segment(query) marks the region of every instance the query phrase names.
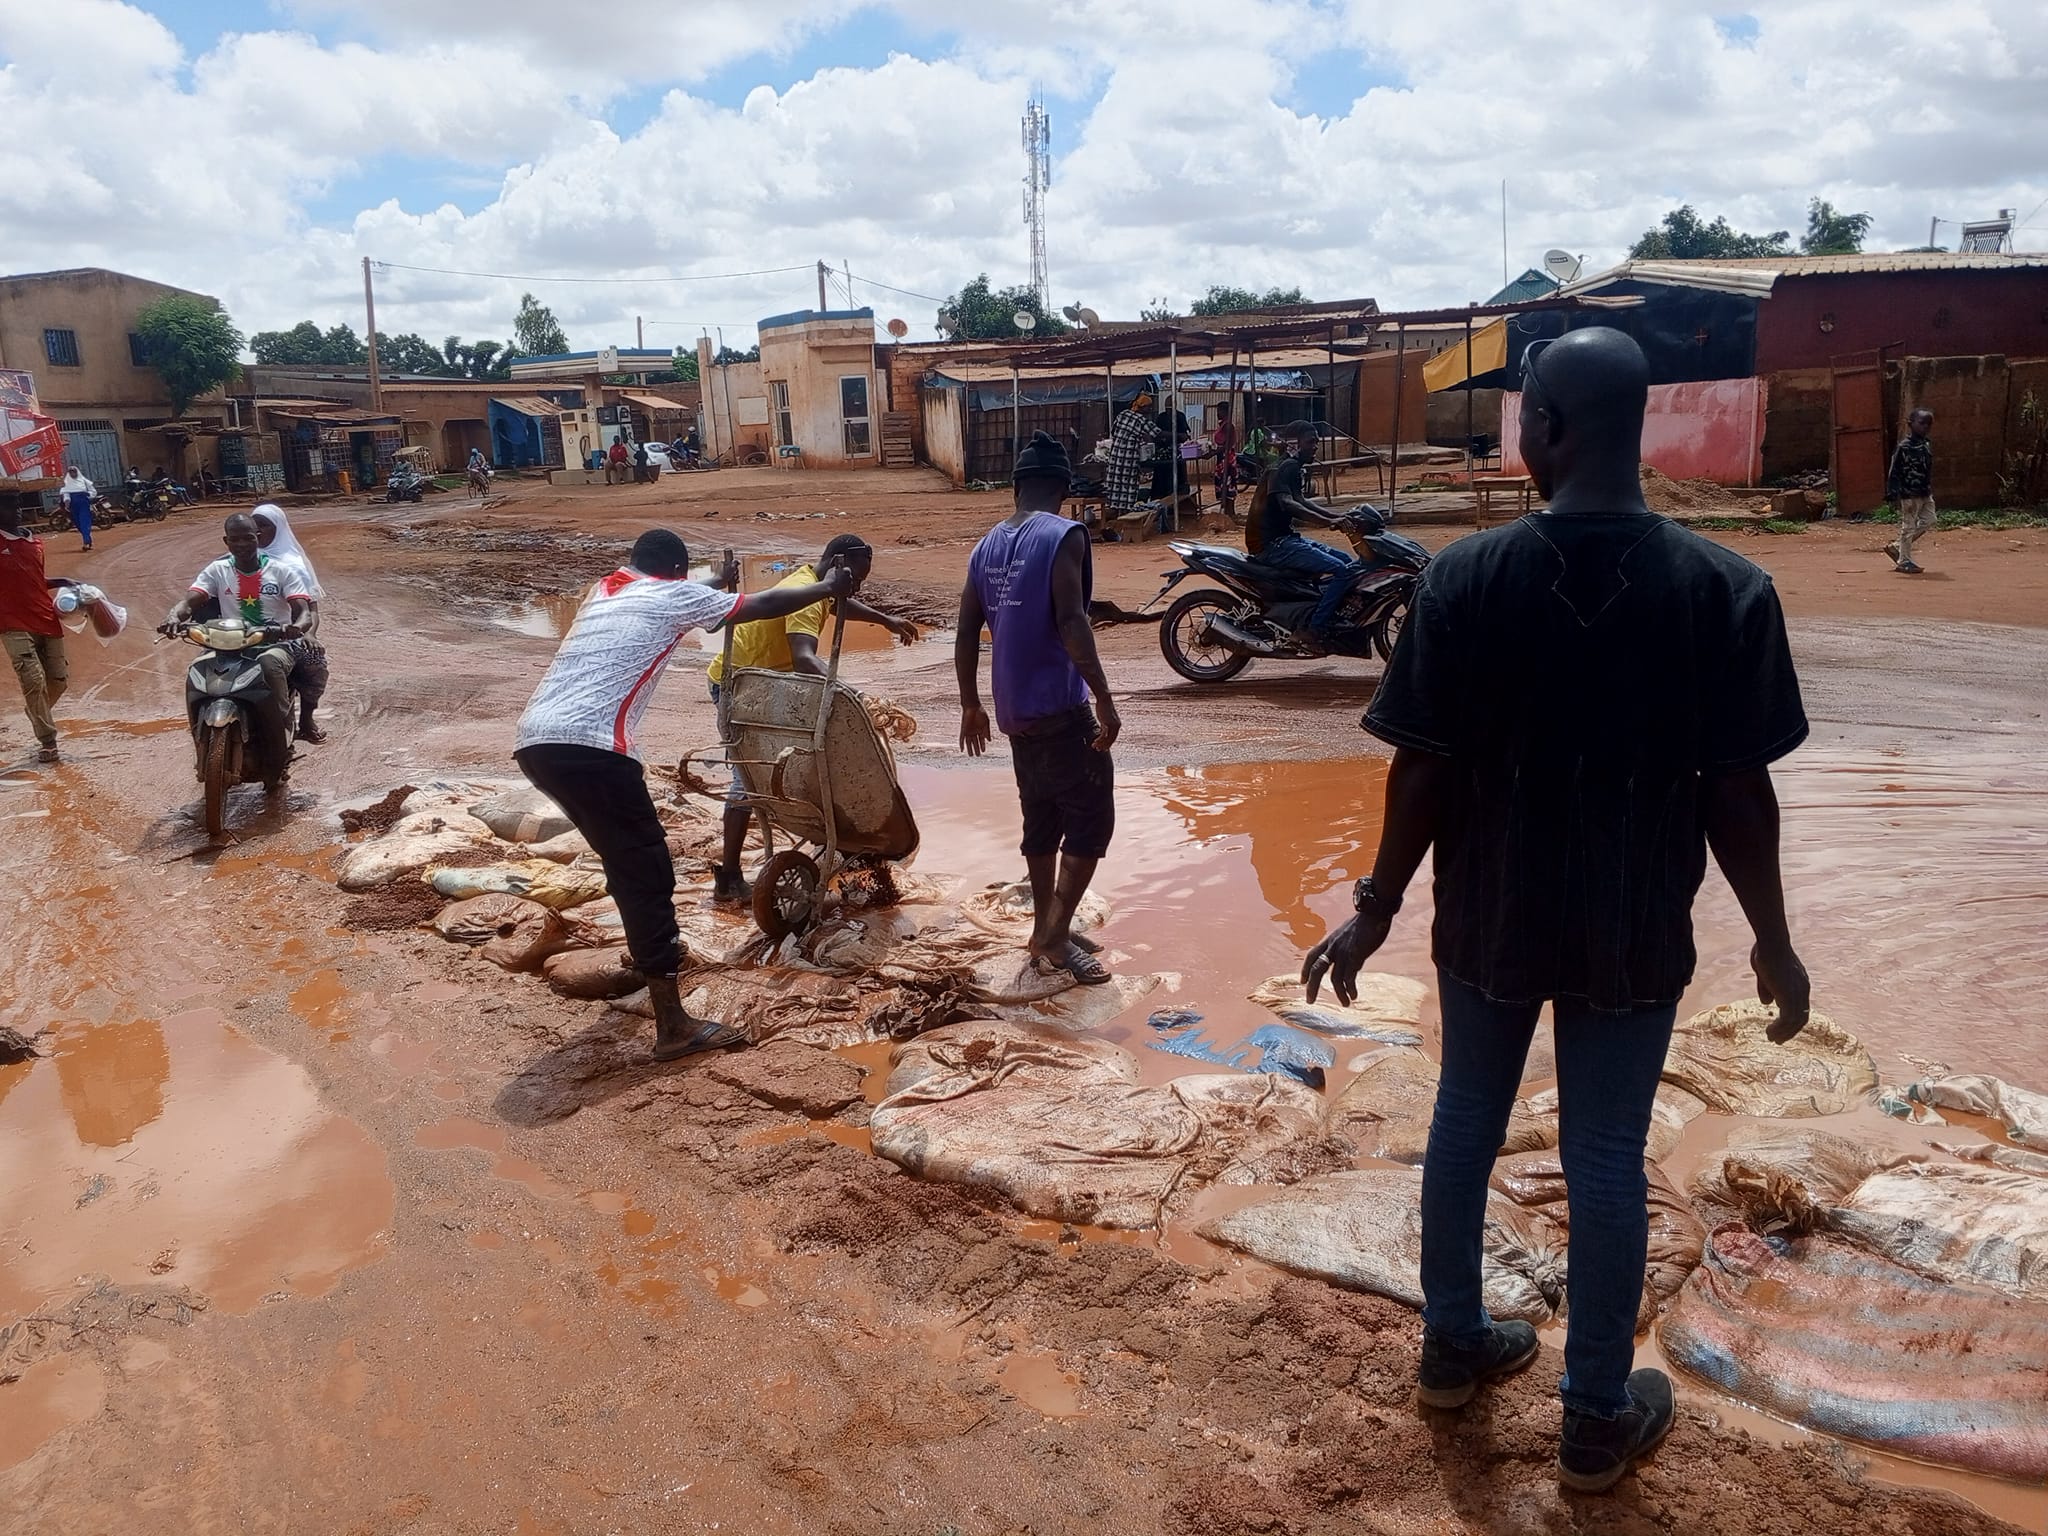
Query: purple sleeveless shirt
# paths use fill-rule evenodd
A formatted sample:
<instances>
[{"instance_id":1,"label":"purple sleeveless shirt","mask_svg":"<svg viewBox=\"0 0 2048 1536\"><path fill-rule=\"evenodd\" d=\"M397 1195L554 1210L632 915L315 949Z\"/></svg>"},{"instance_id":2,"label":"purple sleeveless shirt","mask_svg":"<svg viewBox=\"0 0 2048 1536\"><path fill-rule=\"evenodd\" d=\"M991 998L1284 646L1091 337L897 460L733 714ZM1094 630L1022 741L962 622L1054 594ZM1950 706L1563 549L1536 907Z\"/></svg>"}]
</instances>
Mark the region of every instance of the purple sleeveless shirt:
<instances>
[{"instance_id":1,"label":"purple sleeveless shirt","mask_svg":"<svg viewBox=\"0 0 2048 1536\"><path fill-rule=\"evenodd\" d=\"M1074 711L1088 702L1090 693L1059 637L1051 592L1052 573L1061 544L1069 535L1081 539L1083 602L1092 596L1092 560L1085 527L1054 514L1040 511L1020 525L999 524L982 539L970 559L969 574L982 601L993 642L992 681L997 726L1005 735L1023 734L1042 721Z\"/></svg>"}]
</instances>

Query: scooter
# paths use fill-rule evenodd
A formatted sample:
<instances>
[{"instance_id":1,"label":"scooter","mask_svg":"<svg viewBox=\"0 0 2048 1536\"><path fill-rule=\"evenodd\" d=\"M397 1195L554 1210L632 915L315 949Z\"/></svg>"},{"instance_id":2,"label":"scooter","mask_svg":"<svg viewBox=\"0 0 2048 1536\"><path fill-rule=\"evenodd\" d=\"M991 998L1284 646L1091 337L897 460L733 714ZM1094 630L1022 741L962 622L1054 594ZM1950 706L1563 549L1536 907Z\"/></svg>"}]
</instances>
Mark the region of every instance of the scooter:
<instances>
[{"instance_id":1,"label":"scooter","mask_svg":"<svg viewBox=\"0 0 2048 1536\"><path fill-rule=\"evenodd\" d=\"M408 464L401 464L393 470L387 482L386 498L388 503L409 502L417 503L422 500L427 484L426 478Z\"/></svg>"},{"instance_id":2,"label":"scooter","mask_svg":"<svg viewBox=\"0 0 2048 1536\"><path fill-rule=\"evenodd\" d=\"M1174 540L1167 547L1184 562L1179 570L1164 573L1165 583L1145 607L1149 609L1189 577L1200 574L1218 583L1223 590L1204 588L1182 594L1166 609L1160 624L1161 650L1170 667L1193 682L1220 683L1239 675L1254 659L1311 660L1333 655L1390 658L1429 552L1416 541L1388 531L1385 515L1366 505L1347 516L1339 526L1351 544L1362 569L1346 578L1349 589L1339 605L1330 646L1308 633L1308 624L1319 600L1321 584L1317 579L1264 564L1242 550Z\"/></svg>"},{"instance_id":3,"label":"scooter","mask_svg":"<svg viewBox=\"0 0 2048 1536\"><path fill-rule=\"evenodd\" d=\"M492 482L492 470L488 465L479 467L472 467L467 470L467 482L470 492L479 496L488 495Z\"/></svg>"},{"instance_id":4,"label":"scooter","mask_svg":"<svg viewBox=\"0 0 2048 1536\"><path fill-rule=\"evenodd\" d=\"M225 803L228 790L238 784L261 782L270 793L282 788L291 760L288 730L283 762L270 761L256 712L270 705L270 691L254 654L287 638L283 627L249 627L235 618L200 621L184 626L165 626L163 631L203 650L186 673L186 707L195 750L197 776L203 786L204 827L216 839L225 832ZM288 720L297 720L299 707L295 691L288 699Z\"/></svg>"}]
</instances>

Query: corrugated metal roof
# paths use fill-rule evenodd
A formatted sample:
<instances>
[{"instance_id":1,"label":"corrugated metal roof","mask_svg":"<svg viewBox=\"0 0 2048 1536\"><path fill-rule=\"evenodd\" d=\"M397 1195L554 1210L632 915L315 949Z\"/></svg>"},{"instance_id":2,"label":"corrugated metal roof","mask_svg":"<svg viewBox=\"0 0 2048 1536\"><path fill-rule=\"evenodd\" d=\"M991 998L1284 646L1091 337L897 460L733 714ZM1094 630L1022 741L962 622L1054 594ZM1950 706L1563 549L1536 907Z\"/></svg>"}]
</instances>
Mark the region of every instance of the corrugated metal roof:
<instances>
[{"instance_id":1,"label":"corrugated metal roof","mask_svg":"<svg viewBox=\"0 0 2048 1536\"><path fill-rule=\"evenodd\" d=\"M694 409L694 407L663 397L631 392L622 392L626 399L654 411L686 412Z\"/></svg>"},{"instance_id":2,"label":"corrugated metal roof","mask_svg":"<svg viewBox=\"0 0 2048 1536\"><path fill-rule=\"evenodd\" d=\"M1562 290L1565 295L1580 295L1623 281L1694 287L1758 297L1768 296L1778 280L1823 276L1929 272L1950 273L2020 270L2048 267L2048 253L1906 252L1814 256L1794 255L1748 258L1708 258L1661 261L1626 261L1606 271L1584 277Z\"/></svg>"},{"instance_id":3,"label":"corrugated metal roof","mask_svg":"<svg viewBox=\"0 0 2048 1536\"><path fill-rule=\"evenodd\" d=\"M1260 371L1295 369L1326 365L1331 361L1327 347L1295 347L1257 351L1256 360ZM1013 373L1008 364L951 362L935 364L933 370L958 383L1009 383ZM1114 377L1168 376L1174 360L1166 352L1117 360L1109 367ZM1106 368L1100 363L1090 366L1044 366L1019 368L1016 376L1026 381L1062 378L1102 379ZM1183 353L1178 360L1180 374L1184 377L1199 373L1228 372L1231 357L1226 350L1218 360L1205 353ZM1335 358L1339 364L1358 361L1358 353L1345 351L1340 343ZM1253 355L1248 350L1241 354L1242 368L1248 371Z\"/></svg>"},{"instance_id":4,"label":"corrugated metal roof","mask_svg":"<svg viewBox=\"0 0 2048 1536\"><path fill-rule=\"evenodd\" d=\"M505 407L518 413L534 417L559 416L568 410L575 409L535 396L491 396L491 403Z\"/></svg>"}]
</instances>

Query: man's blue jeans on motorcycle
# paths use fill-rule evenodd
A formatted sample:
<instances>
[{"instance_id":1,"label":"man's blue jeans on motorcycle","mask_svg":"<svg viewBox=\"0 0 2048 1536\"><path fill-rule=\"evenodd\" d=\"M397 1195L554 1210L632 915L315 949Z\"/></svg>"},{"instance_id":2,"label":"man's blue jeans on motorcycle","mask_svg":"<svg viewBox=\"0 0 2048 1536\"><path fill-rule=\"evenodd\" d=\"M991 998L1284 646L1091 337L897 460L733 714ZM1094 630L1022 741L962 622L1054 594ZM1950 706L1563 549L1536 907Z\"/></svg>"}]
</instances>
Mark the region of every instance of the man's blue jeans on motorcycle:
<instances>
[{"instance_id":1,"label":"man's blue jeans on motorcycle","mask_svg":"<svg viewBox=\"0 0 2048 1536\"><path fill-rule=\"evenodd\" d=\"M1566 998L1552 1003L1561 1121L1560 1151L1570 1202L1569 1322L1560 1395L1571 1410L1609 1417L1625 1409L1648 1238L1644 1156L1655 1094L1675 1022L1675 1004L1650 1006L1628 1014L1605 1013ZM1457 1343L1476 1342L1491 1322L1482 1300L1482 1251L1488 1184L1522 1080L1525 1058L1541 1012L1541 1003L1499 1003L1439 970L1442 1029L1442 1070L1423 1171L1420 1273L1426 1328Z\"/></svg>"},{"instance_id":2,"label":"man's blue jeans on motorcycle","mask_svg":"<svg viewBox=\"0 0 2048 1536\"><path fill-rule=\"evenodd\" d=\"M1356 562L1327 545L1292 533L1267 541L1257 557L1267 565L1296 572L1313 578L1330 577L1323 585L1310 622L1310 629L1319 636L1328 636L1348 585L1344 579L1359 569Z\"/></svg>"}]
</instances>

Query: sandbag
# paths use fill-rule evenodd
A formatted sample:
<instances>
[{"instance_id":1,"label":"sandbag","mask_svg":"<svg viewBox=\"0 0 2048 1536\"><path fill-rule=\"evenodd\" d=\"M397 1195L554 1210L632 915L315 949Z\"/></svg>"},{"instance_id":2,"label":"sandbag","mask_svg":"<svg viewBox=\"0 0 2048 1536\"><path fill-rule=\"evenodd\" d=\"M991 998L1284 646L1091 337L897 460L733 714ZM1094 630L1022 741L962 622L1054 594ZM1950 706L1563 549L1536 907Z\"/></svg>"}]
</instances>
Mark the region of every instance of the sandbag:
<instances>
[{"instance_id":1,"label":"sandbag","mask_svg":"<svg viewBox=\"0 0 2048 1536\"><path fill-rule=\"evenodd\" d=\"M1315 1004L1308 1003L1298 974L1270 977L1249 994L1250 1000L1272 1011L1287 1024L1333 1037L1367 1039L1390 1045L1420 1045L1422 1038L1419 1026L1429 989L1423 982L1392 974L1366 972L1358 976L1358 993L1352 1005L1341 1005L1327 989Z\"/></svg>"},{"instance_id":2,"label":"sandbag","mask_svg":"<svg viewBox=\"0 0 2048 1536\"><path fill-rule=\"evenodd\" d=\"M1662 1301L1676 1292L1699 1261L1708 1231L1687 1201L1655 1163L1646 1163L1646 1205L1649 1221L1644 1290L1637 1321L1639 1332L1653 1322ZM1494 1189L1524 1208L1537 1211L1551 1221L1569 1242L1570 1217L1567 1190L1559 1152L1553 1148L1514 1154L1499 1160L1489 1182Z\"/></svg>"},{"instance_id":3,"label":"sandbag","mask_svg":"<svg viewBox=\"0 0 2048 1536\"><path fill-rule=\"evenodd\" d=\"M542 843L574 830L573 823L554 801L531 785L514 787L475 802L470 813L488 827L492 834L510 843Z\"/></svg>"},{"instance_id":4,"label":"sandbag","mask_svg":"<svg viewBox=\"0 0 2048 1536\"><path fill-rule=\"evenodd\" d=\"M1020 946L1027 942L1034 921L1035 911L1029 884L1021 881L995 884L971 894L960 903L960 916L969 923L991 934ZM1072 930L1085 933L1098 929L1109 921L1112 910L1108 902L1094 891L1084 894L1071 923Z\"/></svg>"},{"instance_id":5,"label":"sandbag","mask_svg":"<svg viewBox=\"0 0 2048 1536\"><path fill-rule=\"evenodd\" d=\"M441 937L455 943L478 947L511 932L525 919L546 914L547 909L522 897L500 893L493 893L455 901L440 910L431 925Z\"/></svg>"},{"instance_id":6,"label":"sandbag","mask_svg":"<svg viewBox=\"0 0 2048 1536\"><path fill-rule=\"evenodd\" d=\"M1774 1242L1733 1224L1713 1231L1706 1256L1661 1326L1660 1345L1673 1364L1780 1419L1910 1457L2038 1485L2048 1474L2048 1311L1975 1286L1939 1283L1822 1235Z\"/></svg>"},{"instance_id":7,"label":"sandbag","mask_svg":"<svg viewBox=\"0 0 2048 1536\"><path fill-rule=\"evenodd\" d=\"M630 955L623 947L609 946L600 948L572 949L548 956L542 967L542 974L549 988L562 996L581 999L608 999L622 997L644 986L644 978L633 968Z\"/></svg>"},{"instance_id":8,"label":"sandbag","mask_svg":"<svg viewBox=\"0 0 2048 1536\"><path fill-rule=\"evenodd\" d=\"M539 858L512 863L487 866L431 869L427 880L437 892L458 900L485 894L509 894L521 896L556 910L566 910L605 897L607 890L601 870L559 865Z\"/></svg>"},{"instance_id":9,"label":"sandbag","mask_svg":"<svg viewBox=\"0 0 2048 1536\"><path fill-rule=\"evenodd\" d=\"M920 928L916 917L897 908L851 913L830 917L803 934L799 949L804 959L818 968L850 975L865 972L880 964L896 947L915 936Z\"/></svg>"},{"instance_id":10,"label":"sandbag","mask_svg":"<svg viewBox=\"0 0 2048 1536\"><path fill-rule=\"evenodd\" d=\"M1197 1226L1198 1235L1283 1268L1350 1289L1379 1294L1420 1310L1421 1170L1376 1168L1319 1174ZM1494 1194L1487 1204L1482 1273L1483 1302L1494 1317L1521 1319L1539 1325L1549 1321L1564 1295L1564 1272L1554 1231L1547 1221Z\"/></svg>"},{"instance_id":11,"label":"sandbag","mask_svg":"<svg viewBox=\"0 0 2048 1536\"><path fill-rule=\"evenodd\" d=\"M1317 1095L1295 1082L1278 1077L1194 1076L1158 1088L1137 1085L1137 1065L1128 1053L1104 1041L1063 1037L999 1022L946 1025L898 1048L885 1099L869 1122L874 1150L917 1176L986 1189L1033 1216L1119 1228L1158 1227L1170 1202L1215 1182L1253 1182L1264 1160L1320 1138Z\"/></svg>"},{"instance_id":12,"label":"sandbag","mask_svg":"<svg viewBox=\"0 0 2048 1536\"><path fill-rule=\"evenodd\" d=\"M1877 1087L1877 1075L1870 1057L1854 1036L1817 1011L1801 1033L1782 1045L1769 1041L1764 1030L1777 1017L1773 1008L1752 1000L1725 1005L1695 1015L1676 1028L1663 1071L1663 1081L1690 1091L1717 1112L1769 1118L1805 1117L1841 1113L1864 1099Z\"/></svg>"},{"instance_id":13,"label":"sandbag","mask_svg":"<svg viewBox=\"0 0 2048 1536\"><path fill-rule=\"evenodd\" d=\"M1959 1145L1932 1143L1937 1149L1962 1160L1988 1164L2008 1170L2048 1177L2048 1152L2039 1152L1989 1143Z\"/></svg>"},{"instance_id":14,"label":"sandbag","mask_svg":"<svg viewBox=\"0 0 2048 1536\"><path fill-rule=\"evenodd\" d=\"M437 779L413 789L400 804L400 813L407 816L432 811L459 810L466 813L472 804L507 787L505 781L454 781Z\"/></svg>"},{"instance_id":15,"label":"sandbag","mask_svg":"<svg viewBox=\"0 0 2048 1536\"><path fill-rule=\"evenodd\" d=\"M477 846L488 846L492 840L492 833L486 825L458 807L452 806L404 814L383 836L405 838L443 832L460 833Z\"/></svg>"},{"instance_id":16,"label":"sandbag","mask_svg":"<svg viewBox=\"0 0 2048 1536\"><path fill-rule=\"evenodd\" d=\"M1805 1233L1825 1224L1828 1209L1844 1199L1873 1173L1910 1161L1909 1156L1811 1127L1768 1124L1738 1125L1725 1149L1707 1158L1692 1177L1691 1188L1702 1201L1738 1212L1754 1229L1766 1233Z\"/></svg>"},{"instance_id":17,"label":"sandbag","mask_svg":"<svg viewBox=\"0 0 2048 1536\"><path fill-rule=\"evenodd\" d=\"M1439 1065L1417 1049L1395 1046L1369 1052L1355 1063L1356 1075L1344 1086L1325 1112L1329 1132L1350 1140L1363 1155L1419 1165L1424 1160L1439 1078ZM1555 1143L1555 1120L1546 1121L1532 1111L1528 1101L1517 1099L1500 1153L1532 1150Z\"/></svg>"},{"instance_id":18,"label":"sandbag","mask_svg":"<svg viewBox=\"0 0 2048 1536\"><path fill-rule=\"evenodd\" d=\"M385 836L349 849L336 878L342 890L356 893L375 889L428 869L437 862L478 847L474 839L462 833L446 830L407 836Z\"/></svg>"},{"instance_id":19,"label":"sandbag","mask_svg":"<svg viewBox=\"0 0 2048 1536\"><path fill-rule=\"evenodd\" d=\"M530 844L525 850L529 857L566 864L593 853L590 845L582 833L572 829L553 838Z\"/></svg>"},{"instance_id":20,"label":"sandbag","mask_svg":"<svg viewBox=\"0 0 2048 1536\"><path fill-rule=\"evenodd\" d=\"M1846 1201L1829 1212L1830 1227L1861 1247L1935 1279L1971 1282L2032 1301L2048 1301L2048 1182L2024 1173L1971 1165L1928 1163L1881 1171L1865 1179Z\"/></svg>"},{"instance_id":21,"label":"sandbag","mask_svg":"<svg viewBox=\"0 0 2048 1536\"><path fill-rule=\"evenodd\" d=\"M2048 1094L2020 1087L1994 1076L1979 1074L1957 1074L1935 1069L1903 1091L1910 1102L1965 1112L1998 1121L2013 1140L2048 1144Z\"/></svg>"}]
</instances>

